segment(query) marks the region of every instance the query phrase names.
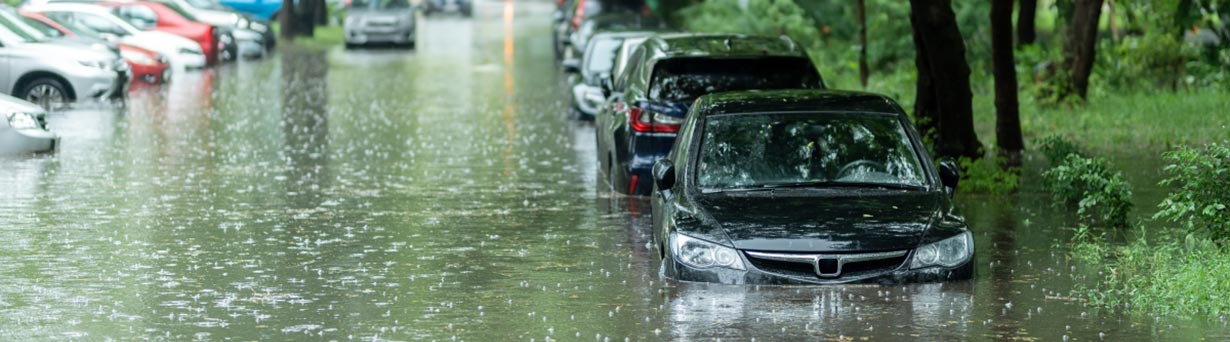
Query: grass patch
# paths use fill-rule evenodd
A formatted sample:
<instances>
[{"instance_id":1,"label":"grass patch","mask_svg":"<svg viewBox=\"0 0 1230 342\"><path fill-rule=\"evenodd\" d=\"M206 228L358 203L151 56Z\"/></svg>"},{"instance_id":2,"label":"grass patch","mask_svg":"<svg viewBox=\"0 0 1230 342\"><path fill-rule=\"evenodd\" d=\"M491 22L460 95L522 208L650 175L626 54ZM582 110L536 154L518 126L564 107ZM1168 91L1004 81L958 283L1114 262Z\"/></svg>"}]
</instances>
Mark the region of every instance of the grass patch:
<instances>
[{"instance_id":1,"label":"grass patch","mask_svg":"<svg viewBox=\"0 0 1230 342\"><path fill-rule=\"evenodd\" d=\"M296 37L293 41L289 42L282 40L280 43L293 45L299 47L324 50L336 46L344 44L344 34L342 26L336 25L316 26L313 37ZM280 37L280 23L275 22L271 25L276 36Z\"/></svg>"},{"instance_id":2,"label":"grass patch","mask_svg":"<svg viewBox=\"0 0 1230 342\"><path fill-rule=\"evenodd\" d=\"M1167 236L1150 241L1142 234L1127 245L1113 246L1097 239L1076 242L1072 250L1077 259L1085 261L1105 277L1101 281L1085 285L1078 285L1077 292L1090 300L1092 304L1113 308L1120 308L1130 312L1172 315L1217 317L1230 311L1230 251L1208 239L1199 238L1189 234L1182 238Z\"/></svg>"}]
</instances>

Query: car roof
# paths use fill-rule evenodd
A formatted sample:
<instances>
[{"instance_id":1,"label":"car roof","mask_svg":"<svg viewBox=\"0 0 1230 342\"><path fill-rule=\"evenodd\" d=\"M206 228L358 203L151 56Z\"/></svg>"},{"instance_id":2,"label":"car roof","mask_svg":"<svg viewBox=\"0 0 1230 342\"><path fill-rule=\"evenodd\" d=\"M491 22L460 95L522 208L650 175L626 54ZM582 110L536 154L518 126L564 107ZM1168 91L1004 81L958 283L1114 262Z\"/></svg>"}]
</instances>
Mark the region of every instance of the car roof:
<instances>
[{"instance_id":1,"label":"car roof","mask_svg":"<svg viewBox=\"0 0 1230 342\"><path fill-rule=\"evenodd\" d=\"M797 56L802 57L806 55L803 48L786 36L773 37L769 36L758 36L735 34L712 34L675 33L659 35L651 38L643 43L652 53L655 59L678 57L687 57L724 56L728 57L747 56Z\"/></svg>"},{"instance_id":2,"label":"car roof","mask_svg":"<svg viewBox=\"0 0 1230 342\"><path fill-rule=\"evenodd\" d=\"M746 113L821 112L852 112L883 113L897 115L904 115L898 104L887 96L873 93L852 91L808 89L793 89L791 90L757 90L715 93L699 97L694 106L694 111L703 115L737 114Z\"/></svg>"}]
</instances>

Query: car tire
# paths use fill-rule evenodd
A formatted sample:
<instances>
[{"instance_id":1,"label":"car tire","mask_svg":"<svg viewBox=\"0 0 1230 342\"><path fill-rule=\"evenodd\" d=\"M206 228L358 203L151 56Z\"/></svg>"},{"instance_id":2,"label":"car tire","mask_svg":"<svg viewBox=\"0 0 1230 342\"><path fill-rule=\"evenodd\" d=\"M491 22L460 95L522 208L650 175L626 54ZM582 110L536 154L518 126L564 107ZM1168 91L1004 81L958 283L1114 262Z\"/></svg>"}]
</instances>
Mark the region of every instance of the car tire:
<instances>
[{"instance_id":1,"label":"car tire","mask_svg":"<svg viewBox=\"0 0 1230 342\"><path fill-rule=\"evenodd\" d=\"M350 49L355 49L357 46L357 44L347 42L347 43L344 44L344 48L349 50Z\"/></svg>"},{"instance_id":2,"label":"car tire","mask_svg":"<svg viewBox=\"0 0 1230 342\"><path fill-rule=\"evenodd\" d=\"M22 99L41 106L46 109L52 109L57 108L72 100L67 87L57 79L49 77L43 77L28 82L18 93Z\"/></svg>"}]
</instances>

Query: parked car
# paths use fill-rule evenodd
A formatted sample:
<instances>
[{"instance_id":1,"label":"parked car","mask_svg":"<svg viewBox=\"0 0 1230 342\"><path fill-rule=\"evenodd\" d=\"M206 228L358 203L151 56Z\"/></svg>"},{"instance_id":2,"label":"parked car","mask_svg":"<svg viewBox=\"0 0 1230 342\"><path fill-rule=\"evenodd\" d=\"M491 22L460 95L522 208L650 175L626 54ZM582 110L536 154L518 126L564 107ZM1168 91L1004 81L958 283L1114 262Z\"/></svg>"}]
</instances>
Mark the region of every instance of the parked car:
<instances>
[{"instance_id":1,"label":"parked car","mask_svg":"<svg viewBox=\"0 0 1230 342\"><path fill-rule=\"evenodd\" d=\"M185 12L178 11L165 4L147 1L131 1L127 2L105 2L98 4L109 9L111 13L138 28L147 31L154 30L169 33L190 39L198 44L205 55L207 64L215 64L221 61L230 60L237 56L237 48L234 40L229 31L215 26L196 21L194 17L185 16Z\"/></svg>"},{"instance_id":2,"label":"parked car","mask_svg":"<svg viewBox=\"0 0 1230 342\"><path fill-rule=\"evenodd\" d=\"M352 0L344 22L344 40L347 47L376 43L390 43L404 45L413 49L415 42L416 23L414 6L407 0Z\"/></svg>"},{"instance_id":3,"label":"parked car","mask_svg":"<svg viewBox=\"0 0 1230 342\"><path fill-rule=\"evenodd\" d=\"M423 0L421 4L425 15L430 15L439 12L444 12L454 10L463 16L468 17L472 16L473 4L472 0Z\"/></svg>"},{"instance_id":4,"label":"parked car","mask_svg":"<svg viewBox=\"0 0 1230 342\"><path fill-rule=\"evenodd\" d=\"M60 139L55 133L49 131L46 126L46 112L42 107L26 101L6 95L0 94L0 112L2 116L0 122L0 154L24 154L54 151Z\"/></svg>"},{"instance_id":5,"label":"parked car","mask_svg":"<svg viewBox=\"0 0 1230 342\"><path fill-rule=\"evenodd\" d=\"M650 170L654 162L669 152L683 118L692 102L700 96L715 92L760 89L824 88L824 84L802 47L786 37L772 37L725 35L672 34L652 37L639 45L629 59L628 66L612 85L616 90L607 90L610 106L605 107L596 117L597 152L600 168L616 192L634 195L648 195L651 187Z\"/></svg>"},{"instance_id":6,"label":"parked car","mask_svg":"<svg viewBox=\"0 0 1230 342\"><path fill-rule=\"evenodd\" d=\"M80 99L94 98L104 99L116 92L123 91L128 70L126 63L110 53L93 49L43 43L22 31L12 29L8 26L0 25L0 74L0 91L49 108Z\"/></svg>"},{"instance_id":7,"label":"parked car","mask_svg":"<svg viewBox=\"0 0 1230 342\"><path fill-rule=\"evenodd\" d=\"M575 117L583 119L592 119L606 99L602 91L601 85L611 77L611 73L619 49L627 38L647 38L655 32L637 31L628 32L609 32L599 33L589 40L580 60L574 59L564 60L564 71L576 74L574 83L572 87L571 107Z\"/></svg>"},{"instance_id":8,"label":"parked car","mask_svg":"<svg viewBox=\"0 0 1230 342\"><path fill-rule=\"evenodd\" d=\"M127 62L130 70L130 85L146 84L153 85L162 84L170 81L171 71L169 61L166 57L150 50L140 48L129 44L120 43L116 45L121 57ZM99 37L96 32L80 26L69 27L62 25L36 13L25 12L21 14L26 23L50 36L58 36L64 38L75 38L90 42L107 42Z\"/></svg>"},{"instance_id":9,"label":"parked car","mask_svg":"<svg viewBox=\"0 0 1230 342\"><path fill-rule=\"evenodd\" d=\"M571 33L569 37L569 49L565 51L564 59L581 58L592 36L599 32L622 31L653 31L665 29L664 23L655 17L629 12L618 12L597 15L584 21L579 28Z\"/></svg>"},{"instance_id":10,"label":"parked car","mask_svg":"<svg viewBox=\"0 0 1230 342\"><path fill-rule=\"evenodd\" d=\"M955 214L951 198L959 178L956 165L948 160L937 167L901 107L885 96L865 93L819 90L731 92L700 97L687 117L674 152L655 164L652 205L653 237L667 277L681 280L734 284L755 283L788 284L879 283L924 282L969 279L973 273L974 240L963 218Z\"/></svg>"},{"instance_id":11,"label":"parked car","mask_svg":"<svg viewBox=\"0 0 1230 342\"><path fill-rule=\"evenodd\" d=\"M267 49L276 45L276 38L268 20L260 20L248 14L239 12L226 6L215 0L154 0L167 4L174 4L174 8L182 9L201 22L219 27L230 29L232 34L239 43L240 55L245 57L254 56L263 56L265 51L252 49L251 45L256 44Z\"/></svg>"},{"instance_id":12,"label":"parked car","mask_svg":"<svg viewBox=\"0 0 1230 342\"><path fill-rule=\"evenodd\" d=\"M168 57L173 68L179 69L190 68L200 68L206 66L206 58L199 44L189 39L165 32L151 31L144 31L111 13L110 9L88 4L52 3L50 4L26 7L22 10L40 14L56 22L69 27L79 25L96 32L103 38L120 43L127 44L154 51Z\"/></svg>"},{"instance_id":13,"label":"parked car","mask_svg":"<svg viewBox=\"0 0 1230 342\"><path fill-rule=\"evenodd\" d=\"M256 19L262 21L266 21L275 20L277 15L280 11L282 6L282 0L219 0L220 3L237 11L243 13L250 15Z\"/></svg>"}]
</instances>

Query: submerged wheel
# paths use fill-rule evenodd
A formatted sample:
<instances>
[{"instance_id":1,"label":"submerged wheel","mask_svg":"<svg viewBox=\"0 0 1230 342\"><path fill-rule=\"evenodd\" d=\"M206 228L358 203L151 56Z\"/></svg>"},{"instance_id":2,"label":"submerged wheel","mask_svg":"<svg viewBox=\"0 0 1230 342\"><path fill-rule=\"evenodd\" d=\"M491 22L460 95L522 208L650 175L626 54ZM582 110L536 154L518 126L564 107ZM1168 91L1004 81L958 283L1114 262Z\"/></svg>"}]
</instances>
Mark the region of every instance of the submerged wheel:
<instances>
[{"instance_id":1,"label":"submerged wheel","mask_svg":"<svg viewBox=\"0 0 1230 342\"><path fill-rule=\"evenodd\" d=\"M51 109L59 106L70 100L66 87L63 83L56 79L48 77L44 77L29 82L20 93L22 98L33 103L37 104L46 109Z\"/></svg>"}]
</instances>

